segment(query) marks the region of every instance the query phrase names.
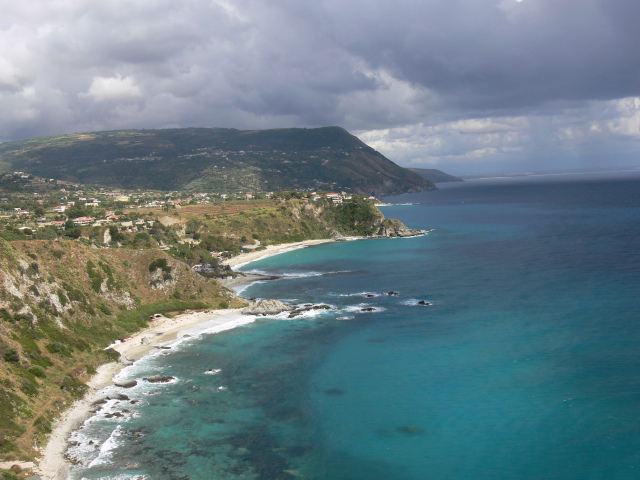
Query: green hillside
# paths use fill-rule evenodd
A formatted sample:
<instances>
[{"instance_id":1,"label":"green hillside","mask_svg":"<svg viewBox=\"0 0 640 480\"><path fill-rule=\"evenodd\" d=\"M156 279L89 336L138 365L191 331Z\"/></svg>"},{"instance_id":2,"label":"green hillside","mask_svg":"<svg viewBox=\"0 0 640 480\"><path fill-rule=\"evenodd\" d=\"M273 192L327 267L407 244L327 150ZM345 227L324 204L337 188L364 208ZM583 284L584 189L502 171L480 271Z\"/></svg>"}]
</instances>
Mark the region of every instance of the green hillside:
<instances>
[{"instance_id":1,"label":"green hillside","mask_svg":"<svg viewBox=\"0 0 640 480\"><path fill-rule=\"evenodd\" d=\"M243 131L232 129L187 128L183 129L110 131L54 136L0 144L0 171L24 171L38 176L87 184L96 184L116 187L227 193L243 191L312 190L346 189L362 194L381 195L433 189L433 183L410 171L397 165L338 126L312 129L282 129Z\"/></svg>"}]
</instances>

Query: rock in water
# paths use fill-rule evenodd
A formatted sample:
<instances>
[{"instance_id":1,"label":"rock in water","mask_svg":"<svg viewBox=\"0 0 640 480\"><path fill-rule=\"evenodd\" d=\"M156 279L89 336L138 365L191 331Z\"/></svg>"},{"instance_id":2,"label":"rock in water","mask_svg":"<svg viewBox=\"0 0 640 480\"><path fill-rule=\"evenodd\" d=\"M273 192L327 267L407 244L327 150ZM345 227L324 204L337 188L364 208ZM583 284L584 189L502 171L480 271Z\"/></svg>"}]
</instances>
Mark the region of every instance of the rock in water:
<instances>
[{"instance_id":1,"label":"rock in water","mask_svg":"<svg viewBox=\"0 0 640 480\"><path fill-rule=\"evenodd\" d=\"M137 381L135 380L129 380L131 381L127 381L118 383L114 383L115 386L123 388L131 388L136 386L137 385Z\"/></svg>"},{"instance_id":2,"label":"rock in water","mask_svg":"<svg viewBox=\"0 0 640 480\"><path fill-rule=\"evenodd\" d=\"M291 309L288 318L294 318L307 311L316 310L333 310L333 307L323 304L315 305L311 304L307 304L300 308Z\"/></svg>"},{"instance_id":3,"label":"rock in water","mask_svg":"<svg viewBox=\"0 0 640 480\"><path fill-rule=\"evenodd\" d=\"M383 237L407 237L416 236L424 233L420 230L412 230L410 229L400 221L396 219L385 219L380 226L376 236Z\"/></svg>"},{"instance_id":4,"label":"rock in water","mask_svg":"<svg viewBox=\"0 0 640 480\"><path fill-rule=\"evenodd\" d=\"M163 383L168 382L174 379L176 377L165 375L154 375L156 376L146 377L142 379L144 380L151 383Z\"/></svg>"},{"instance_id":5,"label":"rock in water","mask_svg":"<svg viewBox=\"0 0 640 480\"><path fill-rule=\"evenodd\" d=\"M265 300L261 300L243 309L242 314L257 315L274 315L286 311L292 310L292 307L278 300L272 299Z\"/></svg>"}]
</instances>

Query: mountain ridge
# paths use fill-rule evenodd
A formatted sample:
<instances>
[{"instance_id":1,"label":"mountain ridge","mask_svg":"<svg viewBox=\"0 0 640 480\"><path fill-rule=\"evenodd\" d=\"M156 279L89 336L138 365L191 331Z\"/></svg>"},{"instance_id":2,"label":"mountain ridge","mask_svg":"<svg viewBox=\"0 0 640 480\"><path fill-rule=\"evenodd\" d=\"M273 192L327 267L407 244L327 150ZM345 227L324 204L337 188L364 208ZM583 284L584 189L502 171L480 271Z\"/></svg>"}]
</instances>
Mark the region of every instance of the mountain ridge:
<instances>
[{"instance_id":1,"label":"mountain ridge","mask_svg":"<svg viewBox=\"0 0 640 480\"><path fill-rule=\"evenodd\" d=\"M79 133L38 138L0 144L0 171L22 170L39 176L74 182L124 188L139 188L163 190L212 191L227 193L234 191L319 190L345 189L357 193L378 196L434 189L436 185L417 174L397 165L341 127L289 128L265 130L241 130L221 128L192 128L149 130L121 130Z\"/></svg>"},{"instance_id":2,"label":"mountain ridge","mask_svg":"<svg viewBox=\"0 0 640 480\"><path fill-rule=\"evenodd\" d=\"M437 169L415 168L407 168L411 171L434 183L462 182L465 181L460 178L446 173L442 171Z\"/></svg>"}]
</instances>

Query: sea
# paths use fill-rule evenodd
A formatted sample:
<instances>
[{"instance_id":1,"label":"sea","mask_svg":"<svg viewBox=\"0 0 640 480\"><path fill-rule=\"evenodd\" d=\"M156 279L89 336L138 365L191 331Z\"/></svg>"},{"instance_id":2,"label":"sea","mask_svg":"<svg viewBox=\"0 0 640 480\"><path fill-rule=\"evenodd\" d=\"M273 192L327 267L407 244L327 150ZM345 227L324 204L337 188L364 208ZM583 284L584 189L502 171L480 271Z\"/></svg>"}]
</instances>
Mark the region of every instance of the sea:
<instances>
[{"instance_id":1,"label":"sea","mask_svg":"<svg viewBox=\"0 0 640 480\"><path fill-rule=\"evenodd\" d=\"M440 184L438 190L384 198L383 214L427 233L414 237L334 242L290 251L243 265L242 271L281 276L276 280L254 283L239 293L246 298L278 299L302 306L324 306L289 319L287 314L247 319L246 325L214 335L204 327L126 368L120 378L140 380L134 389L110 387L103 392L111 397L72 438L70 479L424 480L429 479L640 479L640 172L516 177ZM140 379L154 374L174 376L169 383L149 383Z\"/></svg>"}]
</instances>

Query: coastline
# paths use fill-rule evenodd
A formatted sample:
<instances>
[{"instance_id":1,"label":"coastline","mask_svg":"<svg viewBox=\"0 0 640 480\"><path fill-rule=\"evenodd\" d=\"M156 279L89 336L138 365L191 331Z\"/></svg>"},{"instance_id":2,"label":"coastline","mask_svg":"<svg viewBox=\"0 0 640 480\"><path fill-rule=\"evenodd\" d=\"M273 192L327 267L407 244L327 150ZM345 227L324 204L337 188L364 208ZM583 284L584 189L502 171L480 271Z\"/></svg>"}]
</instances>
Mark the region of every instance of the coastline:
<instances>
[{"instance_id":1,"label":"coastline","mask_svg":"<svg viewBox=\"0 0 640 480\"><path fill-rule=\"evenodd\" d=\"M142 358L159 344L176 339L180 332L206 322L218 331L234 328L239 325L238 321L242 309L227 309L183 314L173 318L161 317L150 322L148 327L139 331L125 341L111 346L121 354L121 362L114 362L102 365L97 369L97 373L87 382L88 390L86 394L66 410L55 422L50 435L33 470L43 480L66 480L70 464L64 456L67 446L67 440L70 434L81 427L87 419L92 416L91 410L93 402L101 398L100 390L114 384L114 378L125 366ZM336 241L332 239L319 239L268 246L263 250L244 253L222 262L234 268L265 257L308 246ZM224 286L237 291L262 278L274 278L249 274L229 280L220 281Z\"/></svg>"},{"instance_id":2,"label":"coastline","mask_svg":"<svg viewBox=\"0 0 640 480\"><path fill-rule=\"evenodd\" d=\"M309 246L337 241L334 239L317 239L315 240L306 240L298 242L280 244L276 245L268 245L264 250L254 251L243 253L229 259L224 260L221 264L233 267L238 267L261 258L271 256L288 251Z\"/></svg>"}]
</instances>

